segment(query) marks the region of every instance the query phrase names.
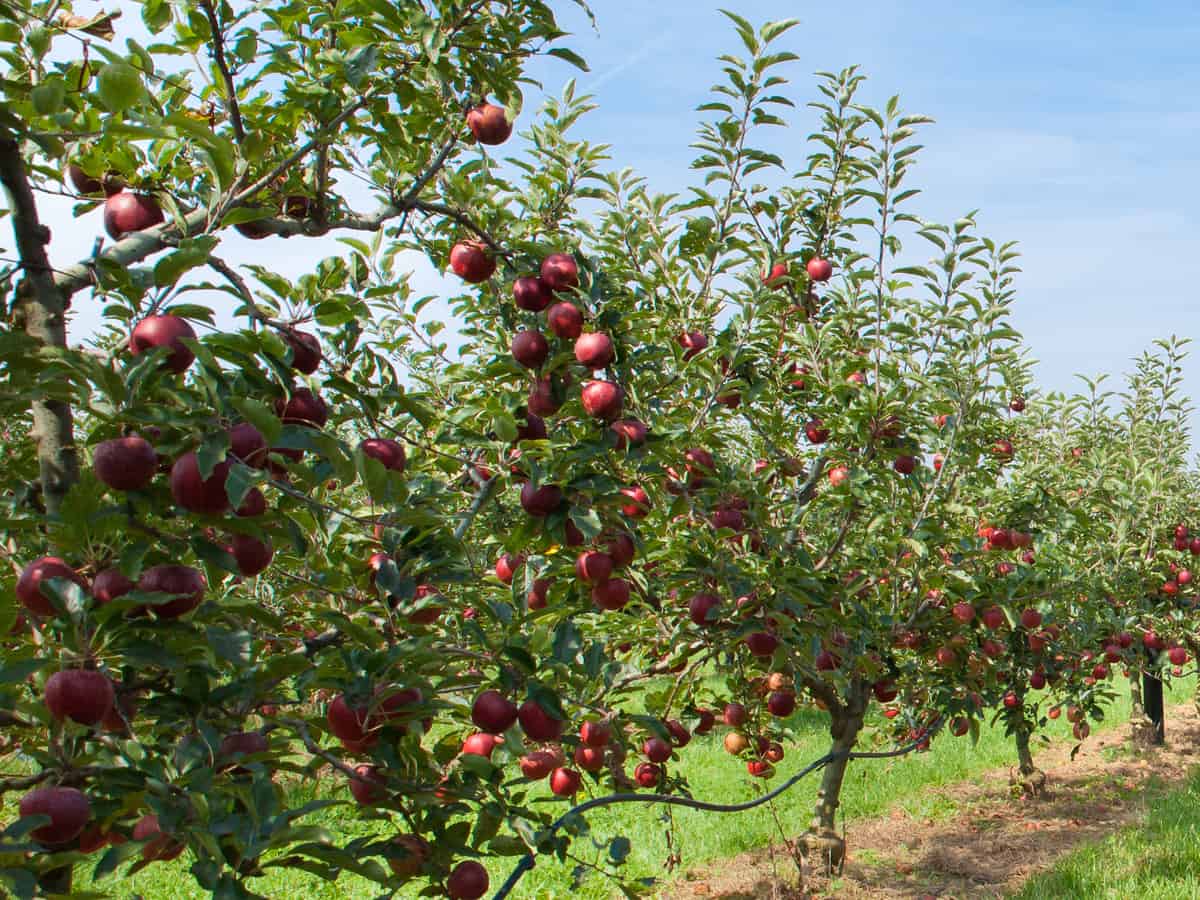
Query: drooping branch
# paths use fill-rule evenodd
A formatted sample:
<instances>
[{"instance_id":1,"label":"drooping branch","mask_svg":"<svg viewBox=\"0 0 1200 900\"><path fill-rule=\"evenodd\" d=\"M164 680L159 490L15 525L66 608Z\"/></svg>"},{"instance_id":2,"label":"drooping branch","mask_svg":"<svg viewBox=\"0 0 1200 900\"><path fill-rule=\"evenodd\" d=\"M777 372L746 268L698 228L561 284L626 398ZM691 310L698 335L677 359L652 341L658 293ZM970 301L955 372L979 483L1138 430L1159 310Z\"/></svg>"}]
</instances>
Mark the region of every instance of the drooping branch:
<instances>
[{"instance_id":1,"label":"drooping branch","mask_svg":"<svg viewBox=\"0 0 1200 900\"><path fill-rule=\"evenodd\" d=\"M17 286L14 313L28 335L47 347L66 349L65 295L58 287L46 250L50 237L49 230L41 224L18 140L6 132L0 136L0 178L7 196L17 248L24 274ZM68 404L60 400L35 399L31 405L42 489L46 510L51 516L58 513L68 493L79 477L79 462L74 440L72 412Z\"/></svg>"}]
</instances>

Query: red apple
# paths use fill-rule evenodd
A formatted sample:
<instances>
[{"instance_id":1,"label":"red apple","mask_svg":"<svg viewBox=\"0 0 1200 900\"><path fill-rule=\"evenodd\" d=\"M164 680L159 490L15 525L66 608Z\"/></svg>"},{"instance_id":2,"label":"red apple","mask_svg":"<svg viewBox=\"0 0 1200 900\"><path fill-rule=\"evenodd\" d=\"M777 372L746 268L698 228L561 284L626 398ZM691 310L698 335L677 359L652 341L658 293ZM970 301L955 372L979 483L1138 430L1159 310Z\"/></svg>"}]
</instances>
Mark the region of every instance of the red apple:
<instances>
[{"instance_id":1,"label":"red apple","mask_svg":"<svg viewBox=\"0 0 1200 900\"><path fill-rule=\"evenodd\" d=\"M1036 609L1028 608L1022 611L1020 618L1021 625L1026 629L1031 631L1040 627L1042 620L1042 615Z\"/></svg>"},{"instance_id":2,"label":"red apple","mask_svg":"<svg viewBox=\"0 0 1200 900\"><path fill-rule=\"evenodd\" d=\"M573 756L574 761L582 770L590 772L597 772L604 768L605 762L605 749L580 745L575 750Z\"/></svg>"},{"instance_id":3,"label":"red apple","mask_svg":"<svg viewBox=\"0 0 1200 900\"><path fill-rule=\"evenodd\" d=\"M93 469L98 480L115 490L126 491L141 490L150 484L158 470L158 457L151 444L139 435L103 441L93 449Z\"/></svg>"},{"instance_id":4,"label":"red apple","mask_svg":"<svg viewBox=\"0 0 1200 900\"><path fill-rule=\"evenodd\" d=\"M113 686L109 678L100 671L81 669L70 669L57 672L48 678L44 690L44 701L53 718L61 722L68 718L83 725L94 725L102 721L112 708L115 698Z\"/></svg>"},{"instance_id":5,"label":"red apple","mask_svg":"<svg viewBox=\"0 0 1200 900\"><path fill-rule=\"evenodd\" d=\"M498 579L503 583L507 585L511 585L514 579L517 570L524 566L525 558L522 554L514 556L505 552L497 560L495 566L495 572Z\"/></svg>"},{"instance_id":6,"label":"red apple","mask_svg":"<svg viewBox=\"0 0 1200 900\"><path fill-rule=\"evenodd\" d=\"M383 776L380 769L373 765L361 764L354 767L354 772L359 777L349 779L349 789L355 800L362 806L371 806L384 802L388 795L386 780Z\"/></svg>"},{"instance_id":7,"label":"red apple","mask_svg":"<svg viewBox=\"0 0 1200 900\"><path fill-rule=\"evenodd\" d=\"M577 771L562 767L554 769L550 777L550 789L555 795L565 797L572 796L578 792L581 784L581 775Z\"/></svg>"},{"instance_id":8,"label":"red apple","mask_svg":"<svg viewBox=\"0 0 1200 900\"><path fill-rule=\"evenodd\" d=\"M539 416L525 408L519 408L516 417L518 421L524 420L524 424L517 427L517 441L546 440L548 434L544 420Z\"/></svg>"},{"instance_id":9,"label":"red apple","mask_svg":"<svg viewBox=\"0 0 1200 900\"><path fill-rule=\"evenodd\" d=\"M294 424L320 428L326 424L328 417L328 409L322 397L309 389L301 387L293 389L286 403L282 397L276 400L276 412L285 424Z\"/></svg>"},{"instance_id":10,"label":"red apple","mask_svg":"<svg viewBox=\"0 0 1200 900\"><path fill-rule=\"evenodd\" d=\"M806 266L806 270L810 279L814 282L825 282L829 280L833 273L833 267L831 261L818 257L814 257L807 262Z\"/></svg>"},{"instance_id":11,"label":"red apple","mask_svg":"<svg viewBox=\"0 0 1200 900\"><path fill-rule=\"evenodd\" d=\"M304 374L311 374L316 371L322 360L323 356L319 340L315 335L295 329L287 329L280 334L282 338L292 351L292 368Z\"/></svg>"},{"instance_id":12,"label":"red apple","mask_svg":"<svg viewBox=\"0 0 1200 900\"><path fill-rule=\"evenodd\" d=\"M197 452L191 451L180 457L172 467L169 480L172 496L178 505L192 512L218 516L230 507L226 487L226 482L231 467L229 461L222 461L217 464L207 478L202 477Z\"/></svg>"},{"instance_id":13,"label":"red apple","mask_svg":"<svg viewBox=\"0 0 1200 900\"><path fill-rule=\"evenodd\" d=\"M330 731L342 741L362 742L368 737L370 724L368 707L364 705L351 706L345 694L340 694L328 705L326 718Z\"/></svg>"},{"instance_id":14,"label":"red apple","mask_svg":"<svg viewBox=\"0 0 1200 900\"><path fill-rule=\"evenodd\" d=\"M165 219L161 206L153 196L129 191L121 191L108 197L104 203L103 216L105 230L113 240L120 240L132 232L137 232L164 223Z\"/></svg>"},{"instance_id":15,"label":"red apple","mask_svg":"<svg viewBox=\"0 0 1200 900\"><path fill-rule=\"evenodd\" d=\"M880 703L888 703L896 699L898 692L897 688L894 682L889 679L876 682L873 686L873 691L876 698Z\"/></svg>"},{"instance_id":16,"label":"red apple","mask_svg":"<svg viewBox=\"0 0 1200 900\"><path fill-rule=\"evenodd\" d=\"M184 339L196 340L196 335L191 326L185 319L169 314L157 314L148 316L139 321L132 331L129 340L129 346L133 355L137 356L157 348L163 347L171 349L164 362L164 366L175 373L183 373L195 359L194 353L182 343Z\"/></svg>"},{"instance_id":17,"label":"red apple","mask_svg":"<svg viewBox=\"0 0 1200 900\"><path fill-rule=\"evenodd\" d=\"M555 741L560 737L564 724L562 720L555 718L533 699L528 699L518 709L518 720L523 731L531 740L544 742Z\"/></svg>"},{"instance_id":18,"label":"red apple","mask_svg":"<svg viewBox=\"0 0 1200 900\"><path fill-rule=\"evenodd\" d=\"M623 504L621 508L623 514L631 518L638 519L644 518L648 514L650 505L649 497L643 488L638 485L621 488L619 493L629 501Z\"/></svg>"},{"instance_id":19,"label":"red apple","mask_svg":"<svg viewBox=\"0 0 1200 900\"><path fill-rule=\"evenodd\" d=\"M703 332L686 332L679 335L677 340L679 345L684 349L683 358L685 361L690 360L703 350L708 346L708 338Z\"/></svg>"},{"instance_id":20,"label":"red apple","mask_svg":"<svg viewBox=\"0 0 1200 900\"><path fill-rule=\"evenodd\" d=\"M896 472L903 475L910 475L915 471L917 464L917 457L910 455L905 455L897 458L893 463L893 467Z\"/></svg>"},{"instance_id":21,"label":"red apple","mask_svg":"<svg viewBox=\"0 0 1200 900\"><path fill-rule=\"evenodd\" d=\"M767 658L772 656L779 644L779 640L774 634L764 631L757 631L746 636L745 642L752 655L759 658Z\"/></svg>"},{"instance_id":22,"label":"red apple","mask_svg":"<svg viewBox=\"0 0 1200 900\"><path fill-rule=\"evenodd\" d=\"M269 540L261 540L250 535L237 534L232 537L230 551L236 561L240 574L247 577L255 576L266 570L272 561L274 552L272 544Z\"/></svg>"},{"instance_id":23,"label":"red apple","mask_svg":"<svg viewBox=\"0 0 1200 900\"><path fill-rule=\"evenodd\" d=\"M512 135L513 125L508 121L504 107L485 102L469 110L466 116L466 123L475 138L482 144L493 146L502 144Z\"/></svg>"},{"instance_id":24,"label":"red apple","mask_svg":"<svg viewBox=\"0 0 1200 900\"><path fill-rule=\"evenodd\" d=\"M247 422L241 422L229 428L230 446L229 454L247 465L257 468L262 468L267 462L268 449L264 437L256 427Z\"/></svg>"},{"instance_id":25,"label":"red apple","mask_svg":"<svg viewBox=\"0 0 1200 900\"><path fill-rule=\"evenodd\" d=\"M389 471L403 472L406 465L406 455L403 445L395 440L387 438L370 438L361 442L359 446L364 455L377 460Z\"/></svg>"},{"instance_id":26,"label":"red apple","mask_svg":"<svg viewBox=\"0 0 1200 900\"><path fill-rule=\"evenodd\" d=\"M831 485L836 488L840 486L848 480L850 476L849 468L843 465L839 465L830 469L828 475Z\"/></svg>"},{"instance_id":27,"label":"red apple","mask_svg":"<svg viewBox=\"0 0 1200 900\"><path fill-rule=\"evenodd\" d=\"M657 737L653 737L646 740L643 745L643 752L650 761L656 763L661 763L666 761L672 756L672 746L666 741Z\"/></svg>"},{"instance_id":28,"label":"red apple","mask_svg":"<svg viewBox=\"0 0 1200 900\"><path fill-rule=\"evenodd\" d=\"M653 788L657 786L661 779L662 771L660 767L652 763L643 762L637 765L634 772L634 778L638 785L644 788Z\"/></svg>"},{"instance_id":29,"label":"red apple","mask_svg":"<svg viewBox=\"0 0 1200 900\"><path fill-rule=\"evenodd\" d=\"M601 380L593 380L585 383L582 389L581 399L585 412L594 418L606 421L610 421L618 417L622 410L624 391L620 386L612 382Z\"/></svg>"},{"instance_id":30,"label":"red apple","mask_svg":"<svg viewBox=\"0 0 1200 900\"><path fill-rule=\"evenodd\" d=\"M519 763L522 773L526 778L538 780L546 777L558 766L558 760L555 754L545 751L534 751L521 757Z\"/></svg>"},{"instance_id":31,"label":"red apple","mask_svg":"<svg viewBox=\"0 0 1200 900\"><path fill-rule=\"evenodd\" d=\"M527 482L521 487L520 496L520 502L523 509L531 516L541 518L547 516L559 507L563 498L562 490L554 485L545 485L535 488L532 482Z\"/></svg>"},{"instance_id":32,"label":"red apple","mask_svg":"<svg viewBox=\"0 0 1200 900\"><path fill-rule=\"evenodd\" d=\"M503 742L494 735L483 732L479 732L466 737L462 747L462 753L482 756L490 759L497 744Z\"/></svg>"},{"instance_id":33,"label":"red apple","mask_svg":"<svg viewBox=\"0 0 1200 900\"><path fill-rule=\"evenodd\" d=\"M775 262L762 277L762 282L766 287L773 288L779 286L788 276L790 270L786 262Z\"/></svg>"},{"instance_id":34,"label":"red apple","mask_svg":"<svg viewBox=\"0 0 1200 900\"><path fill-rule=\"evenodd\" d=\"M741 703L732 702L725 705L723 712L723 720L725 724L735 728L740 727L748 721L749 715L745 707Z\"/></svg>"},{"instance_id":35,"label":"red apple","mask_svg":"<svg viewBox=\"0 0 1200 900\"><path fill-rule=\"evenodd\" d=\"M594 604L599 608L611 611L622 609L629 602L631 591L629 582L619 578L614 578L592 586L591 597Z\"/></svg>"},{"instance_id":36,"label":"red apple","mask_svg":"<svg viewBox=\"0 0 1200 900\"><path fill-rule=\"evenodd\" d=\"M628 446L639 446L645 443L648 435L648 430L645 424L636 419L621 419L610 424L610 429L616 436L616 448L623 451Z\"/></svg>"},{"instance_id":37,"label":"red apple","mask_svg":"<svg viewBox=\"0 0 1200 900\"><path fill-rule=\"evenodd\" d=\"M80 790L68 787L39 787L25 794L19 804L19 814L22 818L38 815L49 816L50 822L31 831L33 839L45 845L54 846L65 844L79 835L90 820L92 812L89 800Z\"/></svg>"},{"instance_id":38,"label":"red apple","mask_svg":"<svg viewBox=\"0 0 1200 900\"><path fill-rule=\"evenodd\" d=\"M497 690L486 690L479 695L473 703L471 717L473 723L482 730L494 734L502 734L516 722L518 713L517 707Z\"/></svg>"},{"instance_id":39,"label":"red apple","mask_svg":"<svg viewBox=\"0 0 1200 900\"><path fill-rule=\"evenodd\" d=\"M540 312L548 308L553 302L553 293L538 276L526 276L517 279L514 283L513 288L514 301L517 307L524 310L535 312Z\"/></svg>"},{"instance_id":40,"label":"red apple","mask_svg":"<svg viewBox=\"0 0 1200 900\"><path fill-rule=\"evenodd\" d=\"M432 847L425 839L415 835L407 834L400 834L391 841L397 855L387 857L388 866L396 876L406 879L410 878L418 874L432 854Z\"/></svg>"},{"instance_id":41,"label":"red apple","mask_svg":"<svg viewBox=\"0 0 1200 900\"><path fill-rule=\"evenodd\" d=\"M796 695L789 691L775 691L768 696L767 703L767 708L771 715L783 718L791 715L796 706Z\"/></svg>"},{"instance_id":42,"label":"red apple","mask_svg":"<svg viewBox=\"0 0 1200 900\"><path fill-rule=\"evenodd\" d=\"M204 575L197 569L183 565L166 564L153 567L143 572L137 586L139 591L177 595L176 599L151 607L155 615L161 619L171 619L179 617L199 606L203 600L207 585Z\"/></svg>"},{"instance_id":43,"label":"red apple","mask_svg":"<svg viewBox=\"0 0 1200 900\"><path fill-rule=\"evenodd\" d=\"M489 279L495 272L497 265L495 258L489 254L487 246L480 241L471 240L455 243L450 254L450 266L453 272L466 282L472 284L480 283Z\"/></svg>"},{"instance_id":44,"label":"red apple","mask_svg":"<svg viewBox=\"0 0 1200 900\"><path fill-rule=\"evenodd\" d=\"M975 608L969 603L964 601L955 604L952 610L953 617L962 624L968 624L975 618Z\"/></svg>"},{"instance_id":45,"label":"red apple","mask_svg":"<svg viewBox=\"0 0 1200 900\"><path fill-rule=\"evenodd\" d=\"M132 839L139 842L146 841L142 851L143 860L148 862L173 860L182 854L185 845L171 836L163 833L157 815L149 814L140 819L135 825L132 832Z\"/></svg>"},{"instance_id":46,"label":"red apple","mask_svg":"<svg viewBox=\"0 0 1200 900\"><path fill-rule=\"evenodd\" d=\"M588 583L600 583L608 580L613 572L614 566L612 558L606 554L596 551L586 551L577 557L575 565L576 574L579 580Z\"/></svg>"},{"instance_id":47,"label":"red apple","mask_svg":"<svg viewBox=\"0 0 1200 900\"><path fill-rule=\"evenodd\" d=\"M620 570L626 568L633 560L636 552L636 548L632 538L623 532L602 537L607 553L612 559L614 569Z\"/></svg>"},{"instance_id":48,"label":"red apple","mask_svg":"<svg viewBox=\"0 0 1200 900\"><path fill-rule=\"evenodd\" d=\"M695 595L690 599L688 604L689 616L694 623L701 626L707 626L713 623L718 617L717 611L721 603L720 598L714 594L703 592Z\"/></svg>"},{"instance_id":49,"label":"red apple","mask_svg":"<svg viewBox=\"0 0 1200 900\"><path fill-rule=\"evenodd\" d=\"M132 591L135 587L134 583L117 568L113 567L102 570L97 575L93 581L92 590L93 596L99 604L106 604Z\"/></svg>"},{"instance_id":50,"label":"red apple","mask_svg":"<svg viewBox=\"0 0 1200 900\"><path fill-rule=\"evenodd\" d=\"M550 290L558 292L577 287L579 283L578 266L573 256L565 253L554 253L545 258L541 266L541 280Z\"/></svg>"},{"instance_id":51,"label":"red apple","mask_svg":"<svg viewBox=\"0 0 1200 900\"><path fill-rule=\"evenodd\" d=\"M612 729L609 723L589 720L584 722L580 729L580 737L583 744L590 747L603 748L610 743L612 736Z\"/></svg>"},{"instance_id":52,"label":"red apple","mask_svg":"<svg viewBox=\"0 0 1200 900\"><path fill-rule=\"evenodd\" d=\"M24 567L18 578L15 591L18 600L28 610L42 617L52 617L56 614L52 602L41 591L41 582L50 579L65 579L73 582L86 591L88 586L85 580L61 559L53 556L45 556L37 559Z\"/></svg>"},{"instance_id":53,"label":"red apple","mask_svg":"<svg viewBox=\"0 0 1200 900\"><path fill-rule=\"evenodd\" d=\"M567 340L576 340L582 335L583 318L582 313L574 304L567 302L559 302L550 307L547 313L547 324L550 329L557 337Z\"/></svg>"},{"instance_id":54,"label":"red apple","mask_svg":"<svg viewBox=\"0 0 1200 900\"><path fill-rule=\"evenodd\" d=\"M517 333L512 339L510 347L512 355L517 362L525 368L538 369L544 364L549 355L549 345L545 337L538 330L526 330Z\"/></svg>"},{"instance_id":55,"label":"red apple","mask_svg":"<svg viewBox=\"0 0 1200 900\"><path fill-rule=\"evenodd\" d=\"M814 418L805 424L805 434L810 443L817 444L821 444L827 441L829 437L829 431L825 429L822 420L818 418Z\"/></svg>"},{"instance_id":56,"label":"red apple","mask_svg":"<svg viewBox=\"0 0 1200 900\"><path fill-rule=\"evenodd\" d=\"M605 368L611 364L615 356L612 340L606 334L599 332L593 332L586 334L582 334L575 340L574 353L578 362L590 370Z\"/></svg>"}]
</instances>

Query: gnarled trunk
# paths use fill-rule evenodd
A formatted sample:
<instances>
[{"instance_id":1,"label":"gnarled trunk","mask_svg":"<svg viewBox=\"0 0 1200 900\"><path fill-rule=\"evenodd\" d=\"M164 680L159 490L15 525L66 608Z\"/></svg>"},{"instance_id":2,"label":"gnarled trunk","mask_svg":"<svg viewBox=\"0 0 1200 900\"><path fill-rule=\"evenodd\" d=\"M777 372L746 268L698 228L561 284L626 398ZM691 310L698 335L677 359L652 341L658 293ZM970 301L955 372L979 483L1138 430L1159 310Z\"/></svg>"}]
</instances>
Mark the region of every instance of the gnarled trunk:
<instances>
[{"instance_id":1,"label":"gnarled trunk","mask_svg":"<svg viewBox=\"0 0 1200 900\"><path fill-rule=\"evenodd\" d=\"M827 870L840 869L845 856L846 843L836 830L836 815L848 762L847 756L853 749L863 725L867 699L867 686L856 681L852 684L844 703L826 701L831 719L830 729L832 740L830 752L835 758L825 766L810 829L799 840L799 847L807 854L817 857Z\"/></svg>"}]
</instances>

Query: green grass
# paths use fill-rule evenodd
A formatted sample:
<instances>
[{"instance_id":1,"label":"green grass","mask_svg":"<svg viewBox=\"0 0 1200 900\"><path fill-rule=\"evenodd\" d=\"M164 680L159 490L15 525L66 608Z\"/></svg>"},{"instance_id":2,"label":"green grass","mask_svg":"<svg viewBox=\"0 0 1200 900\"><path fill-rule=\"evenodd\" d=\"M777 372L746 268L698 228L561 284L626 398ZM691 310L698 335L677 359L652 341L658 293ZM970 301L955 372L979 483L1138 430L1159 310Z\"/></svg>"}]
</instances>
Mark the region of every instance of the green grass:
<instances>
[{"instance_id":1,"label":"green grass","mask_svg":"<svg viewBox=\"0 0 1200 900\"><path fill-rule=\"evenodd\" d=\"M1061 859L1051 870L1029 880L1015 900L1040 900L1051 897L1061 900L1097 900L1101 898L1151 900L1197 900L1200 896L1200 772L1194 773L1185 788L1154 798L1145 824L1123 830L1101 842L1078 850Z\"/></svg>"},{"instance_id":2,"label":"green grass","mask_svg":"<svg viewBox=\"0 0 1200 900\"><path fill-rule=\"evenodd\" d=\"M943 733L933 743L931 751L894 760L852 762L846 775L841 808L852 834L854 819L876 816L896 806L919 818L944 818L956 813L952 804L927 789L968 779L980 771L1015 764L1015 749L1000 728L983 727L978 744ZM760 847L781 835L769 810L761 807L745 813L719 815L681 809L674 810L676 850L682 854L684 868ZM596 846L586 836L577 840L572 849L588 860L602 857L609 838L625 834L633 845L626 867L626 877L661 876L667 851L663 807L627 805L593 812L587 817ZM695 739L679 753L695 798L723 802L749 800L764 783L748 779L743 763L723 752L721 728L708 737ZM179 900L209 896L192 883L187 853L178 862L154 865L131 877L116 876L94 886L122 898L140 895L148 900ZM378 886L348 874L329 884L301 871L277 869L251 883L251 888L268 897L367 898L379 896ZM574 900L597 900L611 896L611 885L593 873L579 885L572 884L572 864L541 857L513 896L523 898L555 898L571 895ZM800 735L768 785L779 783L828 750L827 720L815 710L801 710L789 722ZM820 774L815 773L774 802L779 819L790 838L806 828ZM358 809L352 805L322 811L306 820L349 837L379 830L379 823L361 819ZM292 787L290 801L296 806L318 796L347 796L339 779L321 783ZM494 890L509 875L516 858L486 860ZM1110 708L1104 727L1114 727L1128 719L1128 697L1122 697ZM1168 702L1178 703L1190 698L1193 683L1188 679L1172 686ZM1064 718L1052 723L1049 735L1056 740L1068 739L1069 727ZM76 889L91 886L83 870ZM415 887L399 896L416 896ZM565 811L565 806L555 800L553 808Z\"/></svg>"}]
</instances>

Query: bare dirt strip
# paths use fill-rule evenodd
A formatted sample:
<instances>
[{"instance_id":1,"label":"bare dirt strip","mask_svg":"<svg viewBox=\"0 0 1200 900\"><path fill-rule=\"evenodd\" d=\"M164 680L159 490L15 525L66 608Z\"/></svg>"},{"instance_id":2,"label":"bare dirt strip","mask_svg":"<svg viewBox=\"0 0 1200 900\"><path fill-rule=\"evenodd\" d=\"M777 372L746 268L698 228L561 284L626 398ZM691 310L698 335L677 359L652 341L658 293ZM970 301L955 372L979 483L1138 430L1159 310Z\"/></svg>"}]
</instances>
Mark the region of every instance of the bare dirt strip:
<instances>
[{"instance_id":1,"label":"bare dirt strip","mask_svg":"<svg viewBox=\"0 0 1200 900\"><path fill-rule=\"evenodd\" d=\"M1048 777L1048 796L1039 800L1014 798L1009 769L992 770L973 781L932 789L922 797L925 806L953 810L949 815L922 819L898 808L879 818L847 822L848 857L841 875L830 878L808 866L801 875L783 843L693 869L664 887L661 897L718 900L855 900L894 898L957 900L1004 897L1070 851L1142 820L1155 796L1183 782L1200 757L1200 717L1191 704L1172 707L1167 713L1167 747L1135 754L1130 745L1128 725L1088 738L1072 762L1069 745L1051 746L1035 758Z\"/></svg>"}]
</instances>

